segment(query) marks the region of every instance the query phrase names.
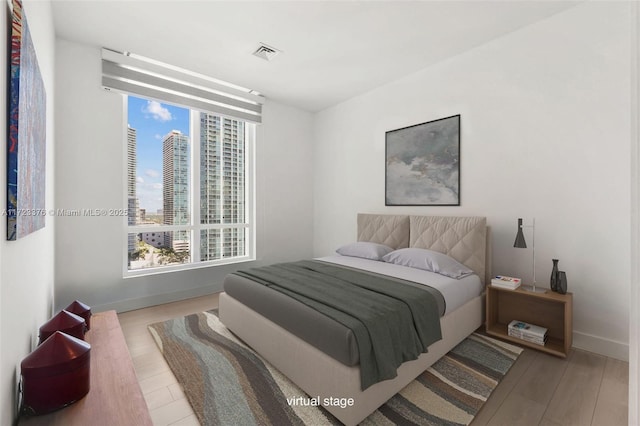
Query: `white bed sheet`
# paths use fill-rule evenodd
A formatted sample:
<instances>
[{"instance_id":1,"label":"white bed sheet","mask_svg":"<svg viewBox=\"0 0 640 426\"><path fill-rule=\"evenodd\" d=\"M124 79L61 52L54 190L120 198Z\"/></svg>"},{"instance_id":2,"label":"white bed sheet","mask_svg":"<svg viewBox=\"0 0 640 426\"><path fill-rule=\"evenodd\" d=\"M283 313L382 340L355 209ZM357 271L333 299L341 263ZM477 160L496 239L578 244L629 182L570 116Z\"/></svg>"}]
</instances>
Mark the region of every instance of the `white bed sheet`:
<instances>
[{"instance_id":1,"label":"white bed sheet","mask_svg":"<svg viewBox=\"0 0 640 426\"><path fill-rule=\"evenodd\" d=\"M373 260L340 255L336 254L315 259L323 261L373 272L430 286L440 291L444 298L445 302L445 315L463 305L472 299L482 294L484 287L478 275L470 275L461 279L455 279L431 272L419 269Z\"/></svg>"}]
</instances>

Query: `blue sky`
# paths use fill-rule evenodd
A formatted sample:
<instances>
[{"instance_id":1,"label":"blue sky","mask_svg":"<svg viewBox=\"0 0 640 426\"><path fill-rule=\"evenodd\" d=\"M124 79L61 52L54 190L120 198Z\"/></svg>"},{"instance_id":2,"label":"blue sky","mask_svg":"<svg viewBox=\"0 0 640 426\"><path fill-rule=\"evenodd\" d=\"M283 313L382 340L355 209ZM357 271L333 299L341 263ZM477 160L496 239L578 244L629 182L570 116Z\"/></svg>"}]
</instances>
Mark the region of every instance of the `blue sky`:
<instances>
[{"instance_id":1,"label":"blue sky","mask_svg":"<svg viewBox=\"0 0 640 426\"><path fill-rule=\"evenodd\" d=\"M148 213L153 213L162 208L162 138L172 130L178 130L184 134L189 136L189 117L190 111L187 109L144 99L128 96L128 125L136 130L137 140L137 184L136 189L140 204L140 208L146 209Z\"/></svg>"}]
</instances>

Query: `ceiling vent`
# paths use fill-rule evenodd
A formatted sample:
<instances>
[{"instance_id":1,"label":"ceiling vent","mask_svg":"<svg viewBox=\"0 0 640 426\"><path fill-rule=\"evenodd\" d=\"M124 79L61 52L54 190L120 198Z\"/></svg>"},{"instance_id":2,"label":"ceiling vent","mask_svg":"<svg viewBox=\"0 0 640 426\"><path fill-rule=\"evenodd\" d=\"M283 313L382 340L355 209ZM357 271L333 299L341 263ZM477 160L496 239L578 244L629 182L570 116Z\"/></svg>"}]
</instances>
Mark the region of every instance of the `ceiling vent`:
<instances>
[{"instance_id":1,"label":"ceiling vent","mask_svg":"<svg viewBox=\"0 0 640 426\"><path fill-rule=\"evenodd\" d=\"M265 60L270 61L282 51L262 43L261 43L259 47L254 51L253 55Z\"/></svg>"}]
</instances>

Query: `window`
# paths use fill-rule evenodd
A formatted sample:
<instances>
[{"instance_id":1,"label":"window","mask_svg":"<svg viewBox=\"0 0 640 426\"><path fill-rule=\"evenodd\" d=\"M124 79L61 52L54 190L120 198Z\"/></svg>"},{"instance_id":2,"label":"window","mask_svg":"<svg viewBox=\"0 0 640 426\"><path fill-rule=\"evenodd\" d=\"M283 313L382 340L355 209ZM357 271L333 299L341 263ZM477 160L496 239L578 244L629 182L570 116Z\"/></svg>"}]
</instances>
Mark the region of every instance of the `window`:
<instances>
[{"instance_id":1,"label":"window","mask_svg":"<svg viewBox=\"0 0 640 426\"><path fill-rule=\"evenodd\" d=\"M253 220L252 156L256 125L241 120L215 114L201 112L128 95L126 105L127 128L126 171L127 222L126 229L127 253L127 275L234 262L253 259Z\"/></svg>"},{"instance_id":2,"label":"window","mask_svg":"<svg viewBox=\"0 0 640 426\"><path fill-rule=\"evenodd\" d=\"M102 48L102 85L105 90L126 96L126 172L126 194L123 202L127 209L125 232L126 247L125 276L144 274L154 271L163 271L254 259L253 166L253 149L256 124L262 123L262 109L265 99L259 92L133 53Z\"/></svg>"}]
</instances>

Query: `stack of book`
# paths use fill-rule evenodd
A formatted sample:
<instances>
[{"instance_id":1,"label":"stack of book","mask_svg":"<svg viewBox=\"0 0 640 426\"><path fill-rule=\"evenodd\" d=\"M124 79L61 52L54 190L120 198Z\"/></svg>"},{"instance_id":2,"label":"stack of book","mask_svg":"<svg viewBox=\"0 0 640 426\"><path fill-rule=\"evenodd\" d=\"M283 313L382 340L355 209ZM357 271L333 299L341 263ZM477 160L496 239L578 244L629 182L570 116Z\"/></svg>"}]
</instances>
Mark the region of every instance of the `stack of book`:
<instances>
[{"instance_id":1,"label":"stack of book","mask_svg":"<svg viewBox=\"0 0 640 426\"><path fill-rule=\"evenodd\" d=\"M516 320L512 320L508 326L508 335L514 337L533 343L540 345L545 345L548 337L547 328L542 327Z\"/></svg>"},{"instance_id":2,"label":"stack of book","mask_svg":"<svg viewBox=\"0 0 640 426\"><path fill-rule=\"evenodd\" d=\"M491 280L492 286L509 289L513 290L517 288L521 285L521 279L507 276L497 276Z\"/></svg>"}]
</instances>

